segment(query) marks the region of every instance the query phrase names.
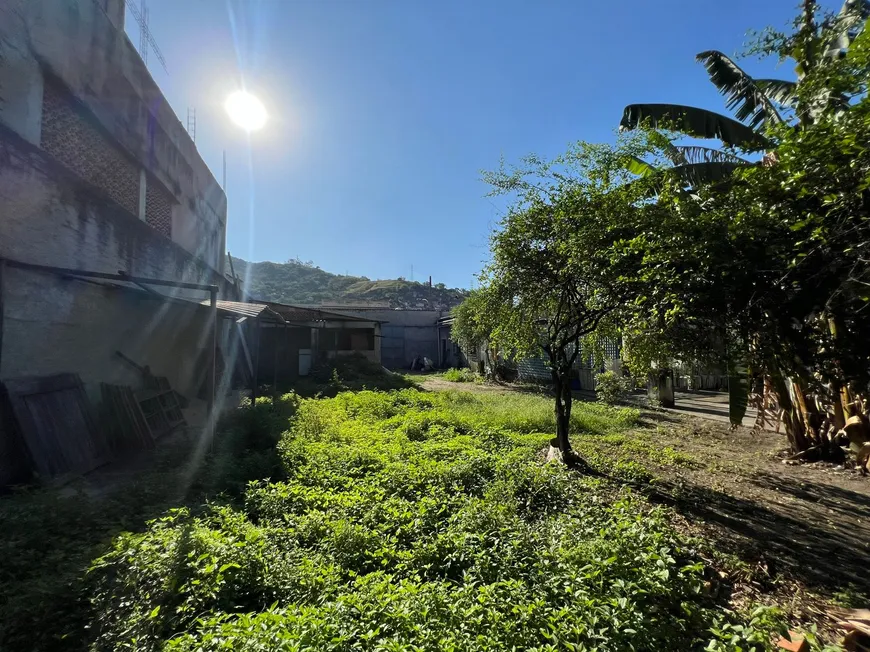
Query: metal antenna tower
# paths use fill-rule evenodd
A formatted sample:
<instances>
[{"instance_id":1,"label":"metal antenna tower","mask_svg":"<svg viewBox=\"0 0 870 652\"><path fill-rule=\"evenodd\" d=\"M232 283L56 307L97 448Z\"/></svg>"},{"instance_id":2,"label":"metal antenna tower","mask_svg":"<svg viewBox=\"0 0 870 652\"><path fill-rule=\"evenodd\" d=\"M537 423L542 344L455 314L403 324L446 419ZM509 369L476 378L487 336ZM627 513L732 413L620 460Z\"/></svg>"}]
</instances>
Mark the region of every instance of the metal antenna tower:
<instances>
[{"instance_id":1,"label":"metal antenna tower","mask_svg":"<svg viewBox=\"0 0 870 652\"><path fill-rule=\"evenodd\" d=\"M132 0L126 0L126 4L140 28L139 53L147 67L149 46L165 71L168 72L165 60L148 26L149 11L146 5L146 0L140 0L140 5L138 8Z\"/></svg>"},{"instance_id":2,"label":"metal antenna tower","mask_svg":"<svg viewBox=\"0 0 870 652\"><path fill-rule=\"evenodd\" d=\"M195 107L188 107L187 118L187 130L190 136L195 144L196 138L196 111Z\"/></svg>"}]
</instances>

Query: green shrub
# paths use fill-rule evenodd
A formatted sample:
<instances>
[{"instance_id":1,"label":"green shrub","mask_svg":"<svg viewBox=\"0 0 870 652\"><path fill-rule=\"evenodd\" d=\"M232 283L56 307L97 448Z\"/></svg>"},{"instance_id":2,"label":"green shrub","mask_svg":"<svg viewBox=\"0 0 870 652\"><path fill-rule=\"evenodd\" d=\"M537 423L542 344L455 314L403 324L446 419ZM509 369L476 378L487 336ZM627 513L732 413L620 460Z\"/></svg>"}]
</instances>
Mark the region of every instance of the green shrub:
<instances>
[{"instance_id":1,"label":"green shrub","mask_svg":"<svg viewBox=\"0 0 870 652\"><path fill-rule=\"evenodd\" d=\"M465 382L477 382L479 376L470 369L464 368L460 369L452 368L444 372L443 376L444 380L451 382L456 382L460 383Z\"/></svg>"},{"instance_id":2,"label":"green shrub","mask_svg":"<svg viewBox=\"0 0 870 652\"><path fill-rule=\"evenodd\" d=\"M251 411L244 419L272 419L285 431L278 446L285 480L251 482L239 507L210 505L198 514L180 509L150 523L147 531L117 536L111 550L94 562L86 589L94 611L89 624L93 650L321 650L686 649L736 649L745 641L755 642L768 632L762 618L745 630L739 617L702 598L703 566L693 548L671 527L663 511L649 508L625 490L601 494L602 483L541 459L540 451L552 434L552 408L546 397L507 397L405 391L342 393L332 399L302 400L289 420L276 418L276 406ZM577 404L576 422L603 436L613 436L621 423L633 423L636 412L590 404Z\"/></svg>"},{"instance_id":3,"label":"green shrub","mask_svg":"<svg viewBox=\"0 0 870 652\"><path fill-rule=\"evenodd\" d=\"M612 371L606 371L596 376L596 386L595 388L597 400L609 405L613 405L623 401L630 395L634 388L633 380L629 377L619 375Z\"/></svg>"},{"instance_id":4,"label":"green shrub","mask_svg":"<svg viewBox=\"0 0 870 652\"><path fill-rule=\"evenodd\" d=\"M342 355L319 362L311 368L309 375L296 382L293 387L296 392L305 396L320 396L333 397L344 391L369 389L388 390L411 388L416 387L415 383L405 376L386 370L381 364L371 361L359 352L346 355Z\"/></svg>"}]
</instances>

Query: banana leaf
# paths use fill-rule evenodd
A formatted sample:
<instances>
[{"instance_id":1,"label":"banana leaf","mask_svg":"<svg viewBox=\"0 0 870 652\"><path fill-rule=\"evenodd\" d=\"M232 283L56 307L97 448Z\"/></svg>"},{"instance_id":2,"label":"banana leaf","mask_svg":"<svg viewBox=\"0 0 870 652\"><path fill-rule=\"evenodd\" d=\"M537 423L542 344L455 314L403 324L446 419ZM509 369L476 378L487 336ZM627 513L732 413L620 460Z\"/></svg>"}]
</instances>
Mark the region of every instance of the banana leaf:
<instances>
[{"instance_id":1,"label":"banana leaf","mask_svg":"<svg viewBox=\"0 0 870 652\"><path fill-rule=\"evenodd\" d=\"M677 130L689 136L700 138L718 139L730 146L754 149L766 149L771 145L765 137L748 126L735 120L708 110L688 106L671 104L632 104L625 108L620 124L620 130L629 130L637 128L646 121L650 127Z\"/></svg>"},{"instance_id":2,"label":"banana leaf","mask_svg":"<svg viewBox=\"0 0 870 652\"><path fill-rule=\"evenodd\" d=\"M753 78L744 71L731 59L721 52L712 50L699 53L695 59L704 65L712 82L726 98L726 107L733 112L738 121L748 122L749 126L756 129L766 124L777 124L784 121L769 97L758 87Z\"/></svg>"},{"instance_id":3,"label":"banana leaf","mask_svg":"<svg viewBox=\"0 0 870 652\"><path fill-rule=\"evenodd\" d=\"M757 79L755 84L769 99L783 106L791 108L796 108L797 104L797 83L785 80L771 79Z\"/></svg>"},{"instance_id":4,"label":"banana leaf","mask_svg":"<svg viewBox=\"0 0 870 652\"><path fill-rule=\"evenodd\" d=\"M686 186L693 187L709 183L716 183L724 180L730 177L736 169L752 164L746 163L716 161L718 162L703 162L671 167L670 172L678 176Z\"/></svg>"},{"instance_id":5,"label":"banana leaf","mask_svg":"<svg viewBox=\"0 0 870 652\"><path fill-rule=\"evenodd\" d=\"M748 160L723 150L700 146L674 146L679 153L681 160L673 161L675 165L703 163L714 163L721 162L748 165L752 163Z\"/></svg>"}]
</instances>

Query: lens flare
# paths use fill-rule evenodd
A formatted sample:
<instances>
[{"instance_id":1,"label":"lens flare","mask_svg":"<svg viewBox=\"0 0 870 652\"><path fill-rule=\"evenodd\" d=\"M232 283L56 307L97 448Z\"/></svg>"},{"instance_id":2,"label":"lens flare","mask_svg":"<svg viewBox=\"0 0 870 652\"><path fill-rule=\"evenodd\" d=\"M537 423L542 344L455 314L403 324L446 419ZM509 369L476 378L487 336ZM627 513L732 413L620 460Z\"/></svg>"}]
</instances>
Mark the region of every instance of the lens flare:
<instances>
[{"instance_id":1,"label":"lens flare","mask_svg":"<svg viewBox=\"0 0 870 652\"><path fill-rule=\"evenodd\" d=\"M232 121L242 128L249 132L259 130L265 125L268 116L265 107L259 99L249 93L240 90L231 94L226 101L225 108Z\"/></svg>"}]
</instances>

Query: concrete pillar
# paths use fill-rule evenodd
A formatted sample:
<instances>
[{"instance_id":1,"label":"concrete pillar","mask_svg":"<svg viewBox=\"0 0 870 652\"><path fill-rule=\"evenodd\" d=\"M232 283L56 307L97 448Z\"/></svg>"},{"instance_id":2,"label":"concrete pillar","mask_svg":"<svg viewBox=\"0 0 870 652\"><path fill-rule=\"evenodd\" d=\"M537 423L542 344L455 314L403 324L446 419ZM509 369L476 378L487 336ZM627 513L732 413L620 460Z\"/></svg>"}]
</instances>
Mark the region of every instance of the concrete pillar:
<instances>
[{"instance_id":1,"label":"concrete pillar","mask_svg":"<svg viewBox=\"0 0 870 652\"><path fill-rule=\"evenodd\" d=\"M382 339L381 332L381 325L378 323L374 323L374 352L376 361L380 364L382 364L381 349L381 343Z\"/></svg>"},{"instance_id":2,"label":"concrete pillar","mask_svg":"<svg viewBox=\"0 0 870 652\"><path fill-rule=\"evenodd\" d=\"M650 399L662 407L669 408L675 407L675 403L673 377L672 371L668 369L658 369L650 372L648 383L648 394Z\"/></svg>"},{"instance_id":3,"label":"concrete pillar","mask_svg":"<svg viewBox=\"0 0 870 652\"><path fill-rule=\"evenodd\" d=\"M147 176L144 169L140 169L139 174L139 192L138 215L140 220L145 221L146 219L146 210Z\"/></svg>"}]
</instances>

